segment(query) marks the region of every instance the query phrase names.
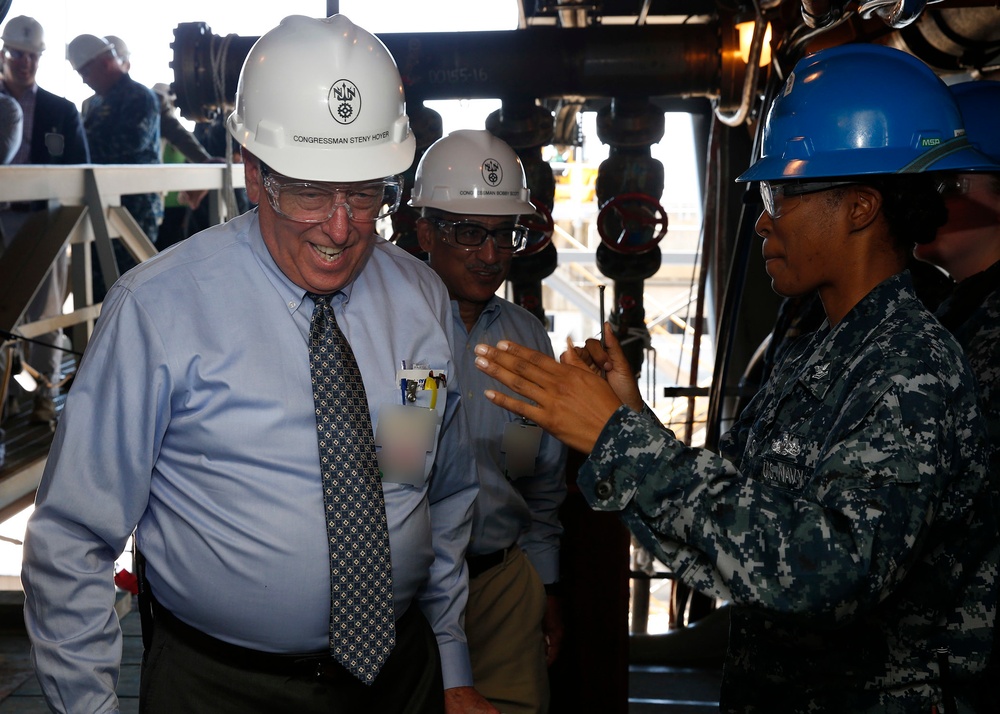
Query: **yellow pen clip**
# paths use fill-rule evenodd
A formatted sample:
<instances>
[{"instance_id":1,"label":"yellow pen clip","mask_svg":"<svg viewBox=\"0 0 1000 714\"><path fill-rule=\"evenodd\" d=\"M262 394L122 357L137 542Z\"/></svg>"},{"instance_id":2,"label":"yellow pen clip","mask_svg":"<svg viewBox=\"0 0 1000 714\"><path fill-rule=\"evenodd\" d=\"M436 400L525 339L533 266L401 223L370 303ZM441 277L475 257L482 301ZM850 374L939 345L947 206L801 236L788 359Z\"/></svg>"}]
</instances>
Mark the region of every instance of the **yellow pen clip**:
<instances>
[{"instance_id":1,"label":"yellow pen clip","mask_svg":"<svg viewBox=\"0 0 1000 714\"><path fill-rule=\"evenodd\" d=\"M437 379L432 372L429 372L424 381L424 390L428 390L431 391L429 409L434 410L435 409L437 396Z\"/></svg>"}]
</instances>

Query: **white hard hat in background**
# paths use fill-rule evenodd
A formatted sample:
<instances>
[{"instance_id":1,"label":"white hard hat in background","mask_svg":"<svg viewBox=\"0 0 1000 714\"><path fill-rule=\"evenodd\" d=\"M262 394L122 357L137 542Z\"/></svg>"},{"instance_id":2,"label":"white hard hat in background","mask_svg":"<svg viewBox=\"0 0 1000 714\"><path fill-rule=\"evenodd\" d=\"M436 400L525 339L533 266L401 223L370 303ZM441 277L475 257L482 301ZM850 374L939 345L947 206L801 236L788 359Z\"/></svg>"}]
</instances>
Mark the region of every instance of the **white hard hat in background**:
<instances>
[{"instance_id":1,"label":"white hard hat in background","mask_svg":"<svg viewBox=\"0 0 1000 714\"><path fill-rule=\"evenodd\" d=\"M107 35L103 37L113 47L118 58L123 61L128 61L130 57L130 52L125 42L120 37L113 35Z\"/></svg>"},{"instance_id":2,"label":"white hard hat in background","mask_svg":"<svg viewBox=\"0 0 1000 714\"><path fill-rule=\"evenodd\" d=\"M18 16L10 19L3 30L2 39L4 46L10 48L22 51L41 53L45 49L43 28L39 22L33 18L26 16Z\"/></svg>"},{"instance_id":3,"label":"white hard hat in background","mask_svg":"<svg viewBox=\"0 0 1000 714\"><path fill-rule=\"evenodd\" d=\"M535 210L529 200L529 191L520 159L509 145L486 130L458 130L436 141L426 150L417 167L410 202L411 206L419 208L427 207L458 214L485 215L531 215Z\"/></svg>"},{"instance_id":4,"label":"white hard hat in background","mask_svg":"<svg viewBox=\"0 0 1000 714\"><path fill-rule=\"evenodd\" d=\"M66 56L74 70L78 71L91 61L103 53L114 51L113 46L105 39L89 34L82 34L73 39L67 46Z\"/></svg>"},{"instance_id":5,"label":"white hard hat in background","mask_svg":"<svg viewBox=\"0 0 1000 714\"><path fill-rule=\"evenodd\" d=\"M234 111L227 119L227 128L237 141L274 170L289 177L319 181L364 181L403 173L412 165L416 142L410 130L401 79L394 60L382 42L342 14L323 19L292 15L257 40L244 61L237 88Z\"/></svg>"}]
</instances>

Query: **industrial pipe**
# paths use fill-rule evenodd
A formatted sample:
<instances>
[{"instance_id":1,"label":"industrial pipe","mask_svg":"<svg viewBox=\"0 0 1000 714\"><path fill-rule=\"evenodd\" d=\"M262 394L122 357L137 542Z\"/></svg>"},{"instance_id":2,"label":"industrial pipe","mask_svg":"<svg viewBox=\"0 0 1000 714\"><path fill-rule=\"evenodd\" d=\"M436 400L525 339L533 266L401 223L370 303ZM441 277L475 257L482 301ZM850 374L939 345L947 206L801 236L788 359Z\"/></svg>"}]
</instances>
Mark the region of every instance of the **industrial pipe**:
<instances>
[{"instance_id":1,"label":"industrial pipe","mask_svg":"<svg viewBox=\"0 0 1000 714\"><path fill-rule=\"evenodd\" d=\"M583 97L711 97L724 110L739 107L742 83L722 81L723 77L743 76L724 65L739 62L731 48L720 46L736 33L721 32L717 23L677 25L602 25L571 29L536 27L507 31L444 33L389 33L378 35L395 58L403 79L408 102L432 99L528 97L534 99L572 95ZM173 47L174 92L183 117L201 122L232 105L243 61L257 37L215 36L204 22L182 23L175 28Z\"/></svg>"}]
</instances>

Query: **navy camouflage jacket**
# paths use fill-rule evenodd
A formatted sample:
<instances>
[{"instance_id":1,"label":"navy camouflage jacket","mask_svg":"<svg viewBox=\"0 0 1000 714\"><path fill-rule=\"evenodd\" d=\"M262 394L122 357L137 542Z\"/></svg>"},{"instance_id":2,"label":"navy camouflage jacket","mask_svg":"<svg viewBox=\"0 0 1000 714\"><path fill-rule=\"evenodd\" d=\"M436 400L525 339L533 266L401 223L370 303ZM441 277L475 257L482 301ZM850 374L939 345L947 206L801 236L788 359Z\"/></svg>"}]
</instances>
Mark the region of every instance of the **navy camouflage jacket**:
<instances>
[{"instance_id":1,"label":"navy camouflage jacket","mask_svg":"<svg viewBox=\"0 0 1000 714\"><path fill-rule=\"evenodd\" d=\"M96 95L88 100L83 119L92 161L99 164L160 164L160 101L154 91L124 75L105 96ZM158 193L123 195L121 204L126 207L150 239L155 242L158 226L163 214L162 196Z\"/></svg>"},{"instance_id":2,"label":"navy camouflage jacket","mask_svg":"<svg viewBox=\"0 0 1000 714\"><path fill-rule=\"evenodd\" d=\"M987 422L993 453L995 471L1000 460L1000 366L1000 261L986 270L968 278L957 285L952 296L943 303L936 313L943 325L952 332L962 347L969 361L978 385L981 405Z\"/></svg>"},{"instance_id":3,"label":"navy camouflage jacket","mask_svg":"<svg viewBox=\"0 0 1000 714\"><path fill-rule=\"evenodd\" d=\"M983 669L991 647L1000 547L996 517L997 487L987 467L986 433L971 372L957 342L916 299L908 272L880 283L834 328L827 324L792 343L768 381L720 443L720 454L685 446L651 416L621 407L609 421L577 481L593 508L618 511L640 543L697 589L732 602L730 639L720 703L723 712L927 712L942 699L942 678L949 692L962 692Z\"/></svg>"}]
</instances>

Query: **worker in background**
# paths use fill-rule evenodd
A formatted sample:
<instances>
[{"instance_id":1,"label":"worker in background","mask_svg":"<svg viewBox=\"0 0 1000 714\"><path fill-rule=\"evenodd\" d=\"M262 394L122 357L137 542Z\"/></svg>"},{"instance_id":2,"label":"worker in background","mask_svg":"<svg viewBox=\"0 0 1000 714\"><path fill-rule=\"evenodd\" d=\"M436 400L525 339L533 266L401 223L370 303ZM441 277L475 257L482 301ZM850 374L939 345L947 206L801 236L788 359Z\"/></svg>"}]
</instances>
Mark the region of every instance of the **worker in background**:
<instances>
[{"instance_id":1,"label":"worker in background","mask_svg":"<svg viewBox=\"0 0 1000 714\"><path fill-rule=\"evenodd\" d=\"M981 681L992 645L1000 554L996 477L988 467L988 441L973 376L957 342L918 300L905 267L915 244L931 242L948 215L931 171L997 171L1000 166L969 147L958 108L944 83L914 56L885 46L852 44L823 50L799 60L766 115L761 156L738 180L759 182L764 209L756 224L773 289L784 297L819 292L827 320L816 331L788 345L769 379L719 444L719 454L681 444L644 405L626 359L613 336L563 353L562 364L513 342L477 346L480 368L531 402L492 389L486 395L497 405L530 419L589 455L577 483L593 509L618 512L640 543L693 587L733 604L720 701L720 711L926 712L977 711L972 690Z\"/></svg>"},{"instance_id":2,"label":"worker in background","mask_svg":"<svg viewBox=\"0 0 1000 714\"><path fill-rule=\"evenodd\" d=\"M160 101L153 91L132 79L119 61L112 45L104 38L84 33L73 39L67 47L67 59L83 80L96 94L89 100L83 119L93 162L100 164L160 164ZM159 223L162 218L162 196L158 193L122 194L121 203L129 212L149 240L155 243ZM112 243L119 272L125 272L138 262L117 238ZM94 301L100 303L112 280L105 280L99 261L94 260Z\"/></svg>"},{"instance_id":3,"label":"worker in background","mask_svg":"<svg viewBox=\"0 0 1000 714\"><path fill-rule=\"evenodd\" d=\"M0 90L16 99L22 110L23 138L10 164L85 164L92 160L79 111L73 103L38 86L36 76L41 57L46 49L43 26L34 18L21 15L9 19L2 32L3 73ZM56 419L55 398L63 378L62 369L64 350L69 347L69 340L60 329L40 336L25 345L24 359L40 376L40 385L34 395L30 421L51 424ZM22 322L32 322L61 314L68 293L69 267L68 251L60 251L24 313ZM9 246L32 214L49 209L49 201L39 201L9 203L0 212L4 250Z\"/></svg>"},{"instance_id":4,"label":"worker in background","mask_svg":"<svg viewBox=\"0 0 1000 714\"><path fill-rule=\"evenodd\" d=\"M192 131L188 130L177 116L176 97L169 85L165 83L157 83L152 88L160 102L161 162L166 163L225 163L223 159L217 158L208 152ZM168 192L164 197L163 217L158 228L155 243L160 251L189 236L188 221L192 209L196 208L207 194L207 190ZM129 73L131 69L131 52L123 39L115 35L107 35L103 38L111 44L124 72ZM83 112L85 116L92 97L84 101Z\"/></svg>"},{"instance_id":5,"label":"worker in background","mask_svg":"<svg viewBox=\"0 0 1000 714\"><path fill-rule=\"evenodd\" d=\"M175 103L176 97L169 85L165 83L159 83L151 87L160 101L160 130L161 138L175 147L178 152L190 163L201 163L216 162L219 160L208 152L192 131L188 130L177 116ZM120 37L107 34L104 38L114 49L120 65L125 73L129 73L131 69L131 53L126 44ZM84 115L93 97L84 101Z\"/></svg>"},{"instance_id":6,"label":"worker in background","mask_svg":"<svg viewBox=\"0 0 1000 714\"><path fill-rule=\"evenodd\" d=\"M131 534L145 563L139 601L145 647L139 706L145 714L314 713L453 714L498 711L474 690L462 618L468 587L465 553L478 485L459 379L454 373L450 307L446 290L431 269L376 234L376 221L399 207L402 173L411 166L415 150L398 69L384 44L341 14L325 19L291 16L257 40L243 66L228 127L243 148L247 191L259 207L180 243L122 276L108 294L55 436L24 539L25 616L38 680L53 711L115 712L122 636L114 610L113 566ZM302 141L302 137L326 137L345 141Z\"/></svg>"},{"instance_id":7,"label":"worker in background","mask_svg":"<svg viewBox=\"0 0 1000 714\"><path fill-rule=\"evenodd\" d=\"M410 204L421 211L416 227L420 247L450 293L457 373L464 388L480 482L467 558L470 586L465 622L476 689L504 714L542 714L549 709L548 665L555 659L563 635L558 596L560 523L557 510L565 497L566 447L538 427L492 406L482 392L503 387L475 368L475 344L509 338L551 356L554 351L544 326L533 314L495 294L507 278L516 252L524 247L527 230L518 224L518 216L534 213L520 160L508 145L485 130L458 130L435 142L426 151L417 166Z\"/></svg>"},{"instance_id":8,"label":"worker in background","mask_svg":"<svg viewBox=\"0 0 1000 714\"><path fill-rule=\"evenodd\" d=\"M980 401L990 436L992 470L1000 473L1000 172L995 172L947 172L939 175L940 187L948 212L948 220L938 231L933 241L915 246L915 256L941 268L955 281L953 294L935 312L942 324L953 333L965 352L977 382ZM961 111L969 141L1000 165L1000 128L996 125L1000 110L1000 81L973 81L951 85L950 89ZM1000 671L1000 636L995 628L989 675L984 680L982 707L984 711L1000 711L1000 691L996 688Z\"/></svg>"}]
</instances>

